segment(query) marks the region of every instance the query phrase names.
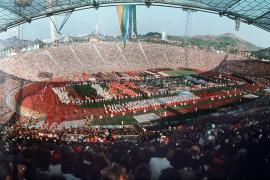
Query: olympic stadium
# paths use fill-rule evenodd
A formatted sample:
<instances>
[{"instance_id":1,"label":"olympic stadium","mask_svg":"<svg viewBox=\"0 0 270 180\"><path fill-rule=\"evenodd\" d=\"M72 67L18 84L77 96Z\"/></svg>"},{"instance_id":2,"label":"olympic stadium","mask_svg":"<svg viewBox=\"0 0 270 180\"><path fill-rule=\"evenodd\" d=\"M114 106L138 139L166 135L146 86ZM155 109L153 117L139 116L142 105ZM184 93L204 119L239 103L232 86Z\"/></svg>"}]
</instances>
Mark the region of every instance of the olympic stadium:
<instances>
[{"instance_id":1,"label":"olympic stadium","mask_svg":"<svg viewBox=\"0 0 270 180\"><path fill-rule=\"evenodd\" d=\"M0 40L0 145L0 179L141 179L247 179L270 178L270 165L270 54L267 42L270 29L270 0L192 0L158 1L72 0L2 0L0 4L0 38L13 35L7 39ZM215 18L224 18L222 27L213 24L210 19L203 28L195 31L203 34L205 29L212 33L214 28L224 33L224 28L232 24L235 34L252 41L260 43L260 47L229 32L219 35L192 35L192 23L200 24L193 14L198 12ZM181 24L184 32L181 36L154 29L163 23L160 17L156 26L146 12L153 12L161 12L153 16L168 16L172 22L166 22L164 27L168 26L169 31L175 15L168 14L180 11L185 21ZM97 25L89 27L85 35L78 35L85 19L94 18L75 13L86 12L97 12ZM99 13L109 11L108 20L104 23ZM42 28L36 30L28 27L35 27L36 23L42 24ZM72 27L71 33L64 33L66 25ZM151 31L147 30L143 31L144 26L151 26ZM71 20L75 15L79 18L75 22ZM26 40L25 35L33 40ZM252 30L240 31L247 28ZM165 7L168 11L162 12Z\"/></svg>"}]
</instances>

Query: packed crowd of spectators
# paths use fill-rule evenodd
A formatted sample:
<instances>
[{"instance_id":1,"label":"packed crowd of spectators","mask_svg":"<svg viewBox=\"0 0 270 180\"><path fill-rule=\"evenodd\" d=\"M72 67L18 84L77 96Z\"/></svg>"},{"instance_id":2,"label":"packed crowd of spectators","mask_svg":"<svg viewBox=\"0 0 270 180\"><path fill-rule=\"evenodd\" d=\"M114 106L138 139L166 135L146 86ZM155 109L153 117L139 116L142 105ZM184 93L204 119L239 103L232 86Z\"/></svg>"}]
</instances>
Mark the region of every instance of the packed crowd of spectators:
<instances>
[{"instance_id":1,"label":"packed crowd of spectators","mask_svg":"<svg viewBox=\"0 0 270 180\"><path fill-rule=\"evenodd\" d=\"M215 115L207 114L192 118L184 124L165 125L160 123L149 124L142 127L107 130L97 130L77 129L67 129L61 132L40 130L29 129L25 131L21 127L14 125L1 137L6 137L2 150L0 164L0 178L27 179L137 179L225 179L270 178L269 152L270 140L270 96L259 99L218 111ZM60 139L66 134L76 134L77 131L91 133L99 132L98 137L106 139L102 141L89 143L79 139L74 142L66 142ZM228 112L244 109L248 112L257 107L265 107L266 109L230 116ZM114 137L122 134L129 135L140 135L135 139L119 139Z\"/></svg>"},{"instance_id":2,"label":"packed crowd of spectators","mask_svg":"<svg viewBox=\"0 0 270 180\"><path fill-rule=\"evenodd\" d=\"M270 86L270 73L269 71L270 67L270 63L266 62L258 61L254 60L250 61L246 60L244 61L226 61L219 66L216 70L222 72L229 72L237 74L248 78L265 85L268 86Z\"/></svg>"},{"instance_id":3,"label":"packed crowd of spectators","mask_svg":"<svg viewBox=\"0 0 270 180\"><path fill-rule=\"evenodd\" d=\"M5 72L11 74L30 80L41 80L40 73L45 72L53 75L53 77L61 77L70 75L75 73L84 72L96 73L97 72L110 72L116 69L119 71L136 70L143 70L151 68L166 67L186 67L187 64L189 68L205 70L209 70L219 65L224 59L231 60L243 59L245 57L230 55L226 56L226 54L189 48L187 52L183 47L158 44L140 43L130 42L123 47L115 42L89 42L87 43L76 43L69 45L58 46L18 55L1 60L0 65L0 69Z\"/></svg>"},{"instance_id":4,"label":"packed crowd of spectators","mask_svg":"<svg viewBox=\"0 0 270 180\"><path fill-rule=\"evenodd\" d=\"M0 72L0 124L2 124L6 122L12 115L14 112L8 106L6 102L6 99L9 93L13 90L17 88L21 85L22 80L15 78L9 75L4 73L5 72Z\"/></svg>"}]
</instances>

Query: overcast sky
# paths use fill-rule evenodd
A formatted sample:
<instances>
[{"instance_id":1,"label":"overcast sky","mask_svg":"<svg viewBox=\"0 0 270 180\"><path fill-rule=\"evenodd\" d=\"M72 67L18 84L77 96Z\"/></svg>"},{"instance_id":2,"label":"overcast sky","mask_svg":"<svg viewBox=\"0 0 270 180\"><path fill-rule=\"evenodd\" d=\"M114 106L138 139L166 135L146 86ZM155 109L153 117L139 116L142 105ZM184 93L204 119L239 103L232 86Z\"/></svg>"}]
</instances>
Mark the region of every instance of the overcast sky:
<instances>
[{"instance_id":1,"label":"overcast sky","mask_svg":"<svg viewBox=\"0 0 270 180\"><path fill-rule=\"evenodd\" d=\"M243 23L240 26L240 31L235 31L235 22L227 17L219 17L219 15L202 12L195 12L190 16L192 17L191 26L191 35L204 35L208 34L215 35L219 35L225 33L233 33L237 36L249 41L260 47L270 47L270 33L260 29L252 25L248 25ZM151 31L160 32L164 31L171 35L184 35L186 20L186 12L178 8L158 7L152 6L148 8L144 6L137 6L137 15L138 33L143 34ZM98 18L98 14L99 14L105 34L114 35L118 35L120 31L118 25L115 7L104 7L97 10L91 9L78 11L73 13L67 23L62 30L62 34L77 35L87 34L93 31L96 25L100 25ZM49 28L49 18L34 21L30 24L23 25L24 33L24 39L47 39L50 37ZM13 35L17 30L10 30L5 33L0 34L0 39L5 39ZM64 16L56 16L56 24L60 26Z\"/></svg>"}]
</instances>

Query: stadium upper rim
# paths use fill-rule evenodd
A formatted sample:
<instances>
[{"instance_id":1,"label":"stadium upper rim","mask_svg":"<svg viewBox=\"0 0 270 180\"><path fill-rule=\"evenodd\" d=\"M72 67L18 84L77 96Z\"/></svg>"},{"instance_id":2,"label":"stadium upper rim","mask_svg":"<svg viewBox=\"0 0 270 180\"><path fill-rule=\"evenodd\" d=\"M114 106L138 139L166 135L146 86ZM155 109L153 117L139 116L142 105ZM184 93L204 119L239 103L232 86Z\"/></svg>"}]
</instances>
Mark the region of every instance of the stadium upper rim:
<instances>
[{"instance_id":1,"label":"stadium upper rim","mask_svg":"<svg viewBox=\"0 0 270 180\"><path fill-rule=\"evenodd\" d=\"M270 32L270 0L1 0L0 5L0 32L6 31L6 30L24 23L30 22L36 19L47 17L53 15L62 14L67 12L71 12L83 9L96 8L109 6L113 6L121 4L127 4L163 6L187 9L198 11L203 11L218 14L221 16L227 16L232 19L240 19L243 23L252 24L260 28Z\"/></svg>"}]
</instances>

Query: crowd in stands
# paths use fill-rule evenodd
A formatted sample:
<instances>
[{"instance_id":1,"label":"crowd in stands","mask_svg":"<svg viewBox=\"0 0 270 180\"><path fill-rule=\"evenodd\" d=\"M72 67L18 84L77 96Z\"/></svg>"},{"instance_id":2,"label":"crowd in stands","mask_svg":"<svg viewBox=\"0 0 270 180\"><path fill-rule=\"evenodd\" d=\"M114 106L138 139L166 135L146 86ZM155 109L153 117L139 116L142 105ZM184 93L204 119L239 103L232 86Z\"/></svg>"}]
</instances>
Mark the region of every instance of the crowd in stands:
<instances>
[{"instance_id":1,"label":"crowd in stands","mask_svg":"<svg viewBox=\"0 0 270 180\"><path fill-rule=\"evenodd\" d=\"M20 87L21 83L23 80L18 79L3 72L0 72L0 124L2 124L6 122L11 117L14 112L8 107L6 103L6 99L9 93L13 90L19 87Z\"/></svg>"},{"instance_id":2,"label":"crowd in stands","mask_svg":"<svg viewBox=\"0 0 270 180\"><path fill-rule=\"evenodd\" d=\"M87 43L76 43L69 45L58 46L18 55L14 57L9 57L0 61L0 69L5 72L29 80L40 80L43 78L38 75L42 72L50 73L55 77L61 77L80 72L88 72L92 73L101 72L110 72L116 69L119 71L136 70L144 70L149 68L168 67L187 67L194 69L209 70L217 66L224 60L234 60L243 59L244 57L232 55L189 48L187 61L184 48L175 46L158 44L138 43L133 42L127 43L125 48L115 42L89 42Z\"/></svg>"},{"instance_id":3,"label":"crowd in stands","mask_svg":"<svg viewBox=\"0 0 270 180\"><path fill-rule=\"evenodd\" d=\"M143 127L107 130L67 129L61 132L53 131L47 132L48 136L41 135L41 130L29 129L25 131L22 127L14 125L5 134L6 140L2 148L0 163L0 179L12 178L17 179L106 179L114 180L131 179L226 179L270 178L269 152L270 140L270 96L259 99L218 111L219 116L206 114L192 119L184 124L179 124L167 126L157 123L150 124ZM76 134L77 131L95 134L107 140L89 143L78 139L76 142L65 142L60 139L65 134ZM140 134L137 140L119 139L113 137L120 134ZM237 111L244 108L248 112L234 115L223 114L223 112ZM267 109L247 113L257 107L264 107ZM43 129L42 134L46 134Z\"/></svg>"},{"instance_id":4,"label":"crowd in stands","mask_svg":"<svg viewBox=\"0 0 270 180\"><path fill-rule=\"evenodd\" d=\"M216 70L222 72L229 72L237 74L251 79L255 81L265 85L268 86L270 85L270 76L269 71L270 67L270 63L252 60L253 61L225 61L222 65L217 67Z\"/></svg>"}]
</instances>

